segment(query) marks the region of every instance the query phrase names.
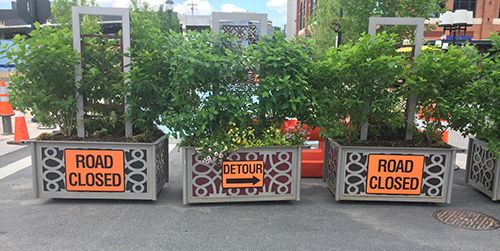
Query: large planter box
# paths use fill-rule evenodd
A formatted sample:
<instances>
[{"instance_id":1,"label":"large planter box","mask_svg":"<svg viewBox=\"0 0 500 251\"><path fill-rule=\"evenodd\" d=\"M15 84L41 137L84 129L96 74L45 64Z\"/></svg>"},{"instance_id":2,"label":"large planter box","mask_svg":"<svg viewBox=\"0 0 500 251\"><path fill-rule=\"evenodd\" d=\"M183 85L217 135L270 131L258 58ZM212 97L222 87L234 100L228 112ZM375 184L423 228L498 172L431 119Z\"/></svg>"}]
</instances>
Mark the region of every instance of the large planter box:
<instances>
[{"instance_id":1,"label":"large planter box","mask_svg":"<svg viewBox=\"0 0 500 251\"><path fill-rule=\"evenodd\" d=\"M82 199L113 199L136 200L156 200L158 194L168 179L168 137L164 136L153 143L121 143L70 141L31 141L34 190L36 197Z\"/></svg>"},{"instance_id":2,"label":"large planter box","mask_svg":"<svg viewBox=\"0 0 500 251\"><path fill-rule=\"evenodd\" d=\"M203 162L202 158L193 147L182 148L183 170L183 204L202 203L229 202L267 201L300 200L301 156L301 147L265 147L244 149L231 154L222 162L209 165Z\"/></svg>"},{"instance_id":3,"label":"large planter box","mask_svg":"<svg viewBox=\"0 0 500 251\"><path fill-rule=\"evenodd\" d=\"M469 141L466 170L466 183L481 191L493 200L500 200L500 159L497 158L493 152L489 151L486 142L476 139L471 138Z\"/></svg>"},{"instance_id":4,"label":"large planter box","mask_svg":"<svg viewBox=\"0 0 500 251\"><path fill-rule=\"evenodd\" d=\"M325 163L323 173L323 178L337 201L344 200L385 201L421 202L450 203L456 150L452 148L405 148L350 146L343 146L328 138L325 143Z\"/></svg>"}]
</instances>

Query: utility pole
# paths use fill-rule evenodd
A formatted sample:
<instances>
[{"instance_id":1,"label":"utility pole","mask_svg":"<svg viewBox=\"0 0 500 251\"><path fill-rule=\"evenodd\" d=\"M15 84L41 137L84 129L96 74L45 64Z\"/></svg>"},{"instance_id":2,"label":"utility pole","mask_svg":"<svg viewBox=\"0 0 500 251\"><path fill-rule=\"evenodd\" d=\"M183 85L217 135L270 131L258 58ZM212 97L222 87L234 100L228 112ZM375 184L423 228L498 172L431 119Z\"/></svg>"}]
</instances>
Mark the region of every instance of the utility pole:
<instances>
[{"instance_id":1,"label":"utility pole","mask_svg":"<svg viewBox=\"0 0 500 251\"><path fill-rule=\"evenodd\" d=\"M189 6L190 6L190 7L192 14L193 15L194 15L194 11L196 6L198 6L198 4L194 4L194 3L192 0L190 4L186 4Z\"/></svg>"}]
</instances>

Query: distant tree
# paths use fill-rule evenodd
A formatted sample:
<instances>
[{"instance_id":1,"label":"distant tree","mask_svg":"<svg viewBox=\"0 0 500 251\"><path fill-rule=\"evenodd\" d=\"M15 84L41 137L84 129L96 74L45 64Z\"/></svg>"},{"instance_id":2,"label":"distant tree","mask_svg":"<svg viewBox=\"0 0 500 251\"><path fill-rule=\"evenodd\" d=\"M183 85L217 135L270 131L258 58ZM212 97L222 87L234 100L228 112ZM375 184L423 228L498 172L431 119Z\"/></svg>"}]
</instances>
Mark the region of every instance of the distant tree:
<instances>
[{"instance_id":1,"label":"distant tree","mask_svg":"<svg viewBox=\"0 0 500 251\"><path fill-rule=\"evenodd\" d=\"M314 15L309 21L311 25L313 36L321 47L326 48L333 46L335 43L335 38L337 34L334 29L336 23L342 34L343 41L347 42L357 40L363 32L368 32L368 27L369 17L373 16L386 17L419 17L428 18L442 11L446 0L318 0L318 5ZM412 27L387 27L383 29L392 32L397 32L400 36L410 38L412 37Z\"/></svg>"},{"instance_id":2,"label":"distant tree","mask_svg":"<svg viewBox=\"0 0 500 251\"><path fill-rule=\"evenodd\" d=\"M163 5L162 5L156 10L146 2L138 0L131 0L131 4L132 11L136 17L132 17L136 19L136 22L141 23L146 22L150 23L153 27L157 28L161 31L166 31L168 30L176 32L181 32L181 24L176 12L172 11L169 16L167 9L166 11Z\"/></svg>"},{"instance_id":3,"label":"distant tree","mask_svg":"<svg viewBox=\"0 0 500 251\"><path fill-rule=\"evenodd\" d=\"M52 16L55 22L61 24L71 24L71 10L72 6L97 6L95 0L52 0L51 7Z\"/></svg>"}]
</instances>

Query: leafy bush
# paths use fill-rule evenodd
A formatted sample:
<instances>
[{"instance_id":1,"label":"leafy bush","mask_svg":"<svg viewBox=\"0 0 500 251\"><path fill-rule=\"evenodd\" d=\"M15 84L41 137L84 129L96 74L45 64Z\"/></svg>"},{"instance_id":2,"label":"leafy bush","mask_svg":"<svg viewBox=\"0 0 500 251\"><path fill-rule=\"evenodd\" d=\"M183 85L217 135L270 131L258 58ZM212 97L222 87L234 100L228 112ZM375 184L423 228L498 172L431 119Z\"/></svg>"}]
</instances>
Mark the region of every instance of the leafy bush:
<instances>
[{"instance_id":1,"label":"leafy bush","mask_svg":"<svg viewBox=\"0 0 500 251\"><path fill-rule=\"evenodd\" d=\"M76 115L75 74L74 68L78 58L72 47L72 41L71 30L66 27L42 27L38 26L30 33L29 37L16 35L13 40L13 45L17 47L5 48L7 57L16 65L16 74L12 77L13 84L10 85L12 101L16 108L22 110L30 109L39 122L45 125L58 125L64 135L71 135L76 123Z\"/></svg>"},{"instance_id":2,"label":"leafy bush","mask_svg":"<svg viewBox=\"0 0 500 251\"><path fill-rule=\"evenodd\" d=\"M404 57L396 52L396 36L385 33L381 33L376 36L363 35L356 44L344 44L338 48L333 48L328 51L325 59L317 62L314 67L314 87L316 91L318 106L317 113L319 126L324 129L327 136L349 143L358 142L361 125L369 121L379 121L378 128L386 127L395 129L405 125L399 125L394 121L400 121L402 111L401 106L402 100L396 85L397 81L404 75L406 62Z\"/></svg>"},{"instance_id":3,"label":"leafy bush","mask_svg":"<svg viewBox=\"0 0 500 251\"><path fill-rule=\"evenodd\" d=\"M453 128L462 132L465 136L472 135L487 142L490 150L500 154L500 71L500 35L493 34L491 38L493 43L491 53L487 58L483 58L481 63L478 67L478 76L473 83L469 83L466 89L461 88L461 92L467 104L459 115L454 119Z\"/></svg>"},{"instance_id":4,"label":"leafy bush","mask_svg":"<svg viewBox=\"0 0 500 251\"><path fill-rule=\"evenodd\" d=\"M184 37L172 35L152 37L148 45L140 51L135 51L139 56L133 59L132 81L142 84L132 85L131 114L137 124L152 123L165 126L171 131L179 134L183 139L183 145L198 147L207 156L213 156L236 150L240 147L245 147L282 144L298 144L295 136L267 133L267 128L274 133L288 115L308 119L309 101L307 92L311 89L306 79L308 66L312 60L304 50L305 44L286 41L282 35L277 35L262 41L251 47L241 47L233 37L219 33L202 32L200 33L189 33Z\"/></svg>"},{"instance_id":5,"label":"leafy bush","mask_svg":"<svg viewBox=\"0 0 500 251\"><path fill-rule=\"evenodd\" d=\"M407 92L416 94L418 98L418 105L421 109L421 117L424 121L425 128L422 132L424 140L429 146L440 142L443 132L452 128L459 129L464 126L471 123L470 116L470 108L474 101L474 92L471 88L475 82L489 75L485 70L485 64L482 56L475 47L468 45L460 47L451 45L447 51L438 49L434 49L423 51L419 57L415 59L409 79L406 83Z\"/></svg>"},{"instance_id":6,"label":"leafy bush","mask_svg":"<svg viewBox=\"0 0 500 251\"><path fill-rule=\"evenodd\" d=\"M42 124L59 126L63 135L70 138L74 135L76 122L76 105L75 66L80 60L82 64L82 78L78 92L84 97L85 117L85 127L87 136L98 138L109 136L120 137L124 134L125 115L124 104L127 88L124 80L126 76L122 73L121 50L118 40L108 36L104 36L99 23L100 17L94 16L83 16L82 21L82 34L90 34L98 36L87 36L82 39L82 55L77 55L72 46L72 33L70 28L71 18L71 7L76 5L87 6L95 6L95 0L55 0L52 5L54 18L60 25L53 27L37 25L35 29L27 36L15 36L12 46L3 48L9 60L16 65L16 73L11 86L14 105L19 109L30 110ZM141 51L148 43L150 36L157 36L166 34L159 20L166 14L161 11L155 11L146 5L142 5L133 0L132 23L132 51ZM150 124L143 123L141 127L136 127L134 131L140 133L148 130L149 135L153 131L154 125L151 119ZM178 27L178 20L173 18L173 26Z\"/></svg>"},{"instance_id":7,"label":"leafy bush","mask_svg":"<svg viewBox=\"0 0 500 251\"><path fill-rule=\"evenodd\" d=\"M304 122L311 122L312 117L311 114L315 106L315 102L312 95L312 90L309 80L311 74L312 62L312 57L314 50L310 41L304 40L299 40L292 42L286 40L282 34L276 33L274 36L263 39L250 47L247 53L249 65L253 72L258 73L259 81L253 94L257 97L258 101L255 108L256 115L259 116L259 120L262 124L261 129L282 123L286 117L293 116Z\"/></svg>"}]
</instances>

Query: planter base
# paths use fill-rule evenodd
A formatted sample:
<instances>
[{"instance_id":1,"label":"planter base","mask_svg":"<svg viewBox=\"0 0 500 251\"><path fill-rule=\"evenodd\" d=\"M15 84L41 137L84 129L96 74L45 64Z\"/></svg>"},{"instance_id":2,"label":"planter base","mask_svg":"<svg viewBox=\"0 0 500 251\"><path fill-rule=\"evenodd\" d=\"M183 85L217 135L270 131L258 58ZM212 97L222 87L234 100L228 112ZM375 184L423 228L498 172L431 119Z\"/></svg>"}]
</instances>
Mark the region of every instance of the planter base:
<instances>
[{"instance_id":1,"label":"planter base","mask_svg":"<svg viewBox=\"0 0 500 251\"><path fill-rule=\"evenodd\" d=\"M183 189L183 204L206 203L240 202L267 201L300 200L301 152L300 147L261 147L241 150L231 154L224 162L209 165L203 162L201 156L192 148L183 148L182 151L184 184ZM245 168L240 170L238 165L243 163L249 165L256 163L264 167L262 171L250 172L245 172ZM231 168L232 163L234 169L230 170L222 168Z\"/></svg>"},{"instance_id":2,"label":"planter base","mask_svg":"<svg viewBox=\"0 0 500 251\"><path fill-rule=\"evenodd\" d=\"M450 203L456 149L422 148L365 147L361 146L343 146L328 138L325 142L325 163L323 173L323 178L334 195L336 200L389 201Z\"/></svg>"},{"instance_id":3,"label":"planter base","mask_svg":"<svg viewBox=\"0 0 500 251\"><path fill-rule=\"evenodd\" d=\"M166 135L153 143L121 143L91 142L31 141L33 176L34 189L36 197L82 199L112 199L135 200L156 200L158 194L168 180L168 139Z\"/></svg>"}]
</instances>

